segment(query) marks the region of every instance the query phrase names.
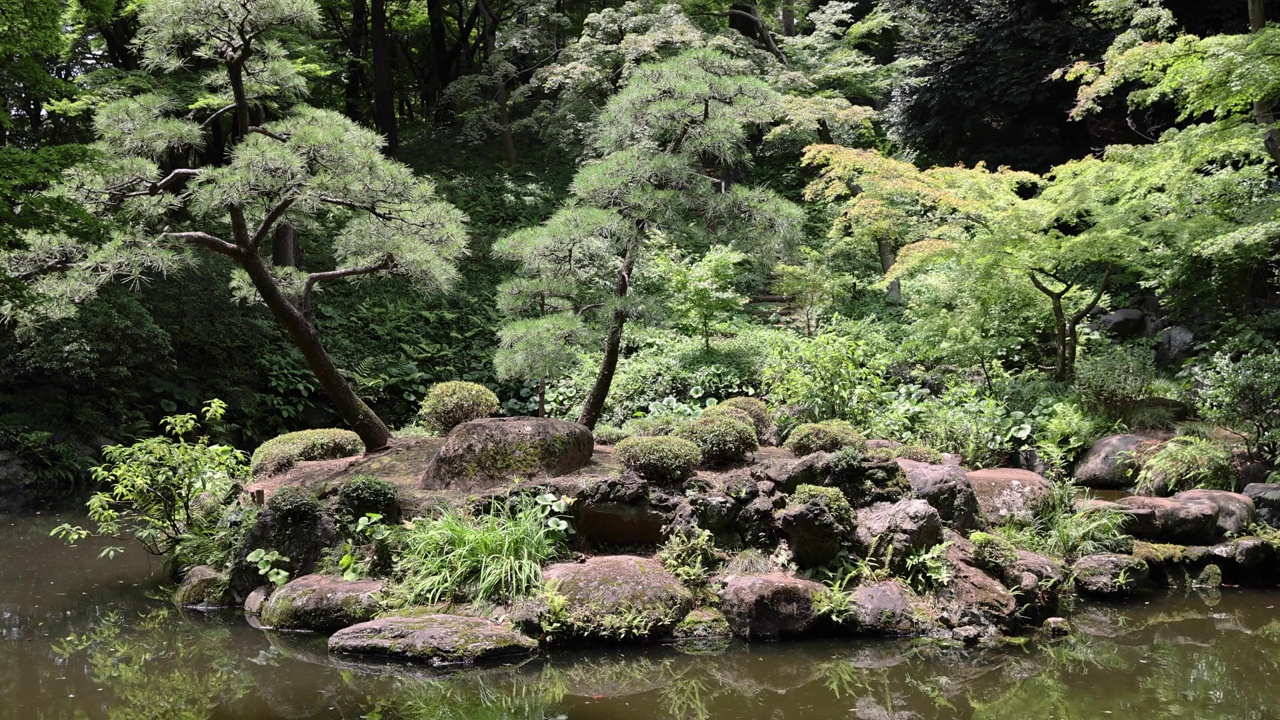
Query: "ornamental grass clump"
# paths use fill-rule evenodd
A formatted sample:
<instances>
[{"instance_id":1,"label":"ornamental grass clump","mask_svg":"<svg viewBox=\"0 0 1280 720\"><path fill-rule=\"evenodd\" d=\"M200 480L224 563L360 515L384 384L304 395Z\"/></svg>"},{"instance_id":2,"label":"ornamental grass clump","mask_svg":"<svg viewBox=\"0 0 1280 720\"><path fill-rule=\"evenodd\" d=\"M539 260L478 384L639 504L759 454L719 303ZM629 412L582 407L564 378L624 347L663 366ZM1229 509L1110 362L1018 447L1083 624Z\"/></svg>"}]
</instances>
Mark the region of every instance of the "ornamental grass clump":
<instances>
[{"instance_id":1,"label":"ornamental grass clump","mask_svg":"<svg viewBox=\"0 0 1280 720\"><path fill-rule=\"evenodd\" d=\"M336 459L364 453L364 445L357 434L351 431L332 428L299 431L285 434L269 440L258 447L251 457L251 471L255 476L261 474L272 475L285 472L295 466L297 462Z\"/></svg>"},{"instance_id":2,"label":"ornamental grass clump","mask_svg":"<svg viewBox=\"0 0 1280 720\"><path fill-rule=\"evenodd\" d=\"M820 451L831 452L845 448L855 448L865 454L867 449L866 440L853 426L846 422L838 420L828 420L816 423L808 423L797 426L788 437L785 447L798 457Z\"/></svg>"},{"instance_id":3,"label":"ornamental grass clump","mask_svg":"<svg viewBox=\"0 0 1280 720\"><path fill-rule=\"evenodd\" d=\"M714 416L699 419L680 431L678 436L695 444L701 452L703 463L715 467L743 460L748 454L756 451L759 447L754 428L751 424L724 415Z\"/></svg>"},{"instance_id":4,"label":"ornamental grass clump","mask_svg":"<svg viewBox=\"0 0 1280 720\"><path fill-rule=\"evenodd\" d=\"M650 437L630 437L619 442L614 451L614 457L625 467L654 484L678 484L694 476L696 469L702 462L702 452L694 442L680 438L665 436Z\"/></svg>"},{"instance_id":5,"label":"ornamental grass clump","mask_svg":"<svg viewBox=\"0 0 1280 720\"><path fill-rule=\"evenodd\" d=\"M451 381L434 385L428 392L422 403L419 414L424 424L429 428L441 434L447 433L459 424L491 416L498 411L500 404L496 395L489 389L479 384L462 381Z\"/></svg>"},{"instance_id":6,"label":"ornamental grass clump","mask_svg":"<svg viewBox=\"0 0 1280 720\"><path fill-rule=\"evenodd\" d=\"M531 497L493 504L487 514L468 515L449 508L433 519L416 519L403 535L401 551L392 574L397 580L384 599L389 607L421 606L442 602L505 602L532 594L542 586L542 565L562 553L564 533L548 524L548 511Z\"/></svg>"},{"instance_id":7,"label":"ornamental grass clump","mask_svg":"<svg viewBox=\"0 0 1280 720\"><path fill-rule=\"evenodd\" d=\"M1216 440L1191 436L1178 436L1171 439L1146 457L1137 458L1141 469L1136 478L1136 493L1142 495L1168 496L1184 490L1196 488L1235 491L1238 483L1238 475L1230 448Z\"/></svg>"}]
</instances>

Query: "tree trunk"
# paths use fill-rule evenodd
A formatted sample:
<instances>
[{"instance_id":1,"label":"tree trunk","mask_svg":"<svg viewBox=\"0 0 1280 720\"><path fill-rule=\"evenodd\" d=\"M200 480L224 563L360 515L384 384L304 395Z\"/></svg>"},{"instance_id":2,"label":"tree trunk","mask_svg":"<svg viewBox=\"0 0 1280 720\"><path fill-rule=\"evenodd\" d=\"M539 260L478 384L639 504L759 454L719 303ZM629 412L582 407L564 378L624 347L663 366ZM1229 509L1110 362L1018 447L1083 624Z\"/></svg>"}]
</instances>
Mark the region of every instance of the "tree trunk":
<instances>
[{"instance_id":1,"label":"tree trunk","mask_svg":"<svg viewBox=\"0 0 1280 720\"><path fill-rule=\"evenodd\" d=\"M388 428L357 394L335 365L321 341L315 326L280 290L265 263L256 253L243 251L235 258L248 274L262 298L277 320L286 330L294 343L303 354L310 368L342 417L360 437L367 453L379 451L388 447L391 437Z\"/></svg>"},{"instance_id":2,"label":"tree trunk","mask_svg":"<svg viewBox=\"0 0 1280 720\"><path fill-rule=\"evenodd\" d=\"M365 35L368 21L366 0L352 0L352 17L347 41L350 57L348 61L345 91L345 115L354 121L361 122L364 118L365 96L364 57Z\"/></svg>"},{"instance_id":3,"label":"tree trunk","mask_svg":"<svg viewBox=\"0 0 1280 720\"><path fill-rule=\"evenodd\" d=\"M280 222L272 236L272 260L274 265L278 267L300 267L301 261L301 254L297 230L290 222Z\"/></svg>"},{"instance_id":4,"label":"tree trunk","mask_svg":"<svg viewBox=\"0 0 1280 720\"><path fill-rule=\"evenodd\" d=\"M796 33L796 22L794 0L784 0L781 10L781 31L783 36L788 37L793 37Z\"/></svg>"},{"instance_id":5,"label":"tree trunk","mask_svg":"<svg viewBox=\"0 0 1280 720\"><path fill-rule=\"evenodd\" d=\"M391 47L387 23L386 0L371 0L371 33L374 103L374 113L373 117L375 128L386 138L385 154L393 155L398 145L391 63Z\"/></svg>"},{"instance_id":6,"label":"tree trunk","mask_svg":"<svg viewBox=\"0 0 1280 720\"><path fill-rule=\"evenodd\" d=\"M1265 100L1260 100L1253 103L1253 113L1256 123L1265 128L1269 128L1264 137L1264 146L1274 162L1280 163L1280 130L1272 127L1276 122L1272 104ZM1265 0L1248 0L1248 10L1251 33L1256 33L1262 30L1266 25Z\"/></svg>"},{"instance_id":7,"label":"tree trunk","mask_svg":"<svg viewBox=\"0 0 1280 720\"><path fill-rule=\"evenodd\" d=\"M619 302L612 313L602 361L596 380L580 412L578 423L590 429L594 428L599 419L608 396L619 358L621 342L628 315L627 309L621 306L621 301L629 294L630 276L634 266L636 250L634 246L629 248L619 272L615 288L615 297Z\"/></svg>"},{"instance_id":8,"label":"tree trunk","mask_svg":"<svg viewBox=\"0 0 1280 720\"><path fill-rule=\"evenodd\" d=\"M446 33L444 8L442 0L428 0L427 7L433 63L433 76L435 85L438 90L443 90L452 80L452 60L450 55Z\"/></svg>"},{"instance_id":9,"label":"tree trunk","mask_svg":"<svg viewBox=\"0 0 1280 720\"><path fill-rule=\"evenodd\" d=\"M887 274L896 262L896 253L891 239L877 238L876 242L879 259L883 273ZM887 293L890 299L896 302L901 300L901 292L899 280L895 279L889 282Z\"/></svg>"}]
</instances>

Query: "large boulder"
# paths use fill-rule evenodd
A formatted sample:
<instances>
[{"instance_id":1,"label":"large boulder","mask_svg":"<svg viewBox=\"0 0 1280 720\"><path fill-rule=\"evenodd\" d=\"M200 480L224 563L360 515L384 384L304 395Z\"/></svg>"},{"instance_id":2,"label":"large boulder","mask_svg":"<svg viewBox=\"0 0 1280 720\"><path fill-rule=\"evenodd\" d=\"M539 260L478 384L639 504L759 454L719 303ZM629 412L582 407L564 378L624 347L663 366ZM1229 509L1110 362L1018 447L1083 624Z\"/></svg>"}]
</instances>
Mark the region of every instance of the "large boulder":
<instances>
[{"instance_id":1,"label":"large boulder","mask_svg":"<svg viewBox=\"0 0 1280 720\"><path fill-rule=\"evenodd\" d=\"M1131 596L1147 583L1148 575L1147 564L1136 556L1106 553L1081 557L1071 566L1077 589L1080 594L1093 597L1114 598Z\"/></svg>"},{"instance_id":2,"label":"large boulder","mask_svg":"<svg viewBox=\"0 0 1280 720\"><path fill-rule=\"evenodd\" d=\"M1120 338L1129 338L1141 335L1144 330L1143 318L1145 314L1142 310L1134 308L1125 308L1101 316L1098 321L1101 328Z\"/></svg>"},{"instance_id":3,"label":"large boulder","mask_svg":"<svg viewBox=\"0 0 1280 720\"><path fill-rule=\"evenodd\" d=\"M1004 627L1013 623L1019 608L1019 601L1005 585L979 567L974 556L974 545L964 538L948 530L946 537L950 544L946 552L946 559L953 568L951 580L936 593L943 623L953 628L978 627Z\"/></svg>"},{"instance_id":4,"label":"large boulder","mask_svg":"<svg viewBox=\"0 0 1280 720\"><path fill-rule=\"evenodd\" d=\"M1156 350L1156 360L1159 365L1166 365L1181 361L1189 357L1194 353L1195 341L1195 336L1193 332L1184 326L1178 325L1163 329Z\"/></svg>"},{"instance_id":5,"label":"large boulder","mask_svg":"<svg viewBox=\"0 0 1280 720\"><path fill-rule=\"evenodd\" d=\"M653 492L649 483L635 474L629 472L620 476L605 478L592 483L574 505L574 525L579 537L595 547L622 547L660 544L664 537L664 528L671 523L673 516L671 503L661 502L662 497Z\"/></svg>"},{"instance_id":6,"label":"large boulder","mask_svg":"<svg viewBox=\"0 0 1280 720\"><path fill-rule=\"evenodd\" d=\"M594 444L592 433L581 425L551 418L514 417L510 418L489 418L463 423L450 432L444 444L429 463L423 477L423 484L429 489L448 489L470 492L498 487L509 483L511 479L563 475L585 466L591 460Z\"/></svg>"},{"instance_id":7,"label":"large boulder","mask_svg":"<svg viewBox=\"0 0 1280 720\"><path fill-rule=\"evenodd\" d=\"M515 656L527 655L537 651L537 642L506 627L482 618L439 614L414 617L384 617L341 629L329 638L328 649L333 653L375 656L429 663L434 666L462 665Z\"/></svg>"},{"instance_id":8,"label":"large boulder","mask_svg":"<svg viewBox=\"0 0 1280 720\"><path fill-rule=\"evenodd\" d=\"M693 595L655 559L624 555L594 557L580 563L563 563L550 566L544 572L544 579L553 594L564 598L557 608L545 610L541 621L550 632L580 638L637 639L665 636L686 616L692 606Z\"/></svg>"},{"instance_id":9,"label":"large boulder","mask_svg":"<svg viewBox=\"0 0 1280 720\"><path fill-rule=\"evenodd\" d=\"M860 634L883 636L915 634L929 628L933 623L933 609L900 580L892 579L856 587L851 595L851 611L849 617L841 624L847 629Z\"/></svg>"},{"instance_id":10,"label":"large boulder","mask_svg":"<svg viewBox=\"0 0 1280 720\"><path fill-rule=\"evenodd\" d=\"M1149 438L1134 434L1121 434L1104 437L1098 440L1078 459L1073 471L1073 477L1076 483L1085 487L1104 489L1117 489L1131 487L1134 482L1131 472L1133 468L1133 454L1138 445Z\"/></svg>"},{"instance_id":11,"label":"large boulder","mask_svg":"<svg viewBox=\"0 0 1280 720\"><path fill-rule=\"evenodd\" d=\"M300 502L291 504L269 503L268 508L260 512L237 550L229 575L229 586L236 599L242 600L265 581L257 563L247 560L254 549L273 550L289 560L287 566L296 578L316 572L321 561L330 550L343 541L332 518L319 510L318 504Z\"/></svg>"},{"instance_id":12,"label":"large boulder","mask_svg":"<svg viewBox=\"0 0 1280 720\"><path fill-rule=\"evenodd\" d=\"M853 507L861 507L880 502L891 502L908 497L912 494L912 488L903 471L894 460L868 460L858 463L836 464L829 455L825 464L827 472L827 484L840 489Z\"/></svg>"},{"instance_id":13,"label":"large boulder","mask_svg":"<svg viewBox=\"0 0 1280 720\"><path fill-rule=\"evenodd\" d=\"M205 565L200 565L189 570L181 583L173 593L173 603L179 607L202 610L230 607L236 603L229 589L227 574Z\"/></svg>"},{"instance_id":14,"label":"large boulder","mask_svg":"<svg viewBox=\"0 0 1280 720\"><path fill-rule=\"evenodd\" d=\"M720 592L721 608L734 635L750 641L774 641L811 635L827 627L829 621L814 609L814 595L826 589L819 583L779 573L771 573L763 575L729 576Z\"/></svg>"},{"instance_id":15,"label":"large boulder","mask_svg":"<svg viewBox=\"0 0 1280 720\"><path fill-rule=\"evenodd\" d=\"M800 568L812 568L828 564L835 559L853 535L854 521L850 508L842 501L837 507L825 501L821 495L803 503L794 503L777 513L778 525L786 535L794 560ZM843 498L837 493L822 487L822 490L832 492L838 500Z\"/></svg>"},{"instance_id":16,"label":"large boulder","mask_svg":"<svg viewBox=\"0 0 1280 720\"><path fill-rule=\"evenodd\" d=\"M1036 509L1050 498L1052 487L1047 479L1031 471L1008 468L995 468L968 472L967 477L977 498L980 517L988 526L997 525L1009 519L1025 522L1032 520Z\"/></svg>"},{"instance_id":17,"label":"large boulder","mask_svg":"<svg viewBox=\"0 0 1280 720\"><path fill-rule=\"evenodd\" d=\"M902 572L912 555L929 549L942 541L943 527L939 514L927 501L917 499L887 503L878 503L869 507L858 509L855 545L858 554L863 557L888 558L892 571Z\"/></svg>"},{"instance_id":18,"label":"large boulder","mask_svg":"<svg viewBox=\"0 0 1280 720\"><path fill-rule=\"evenodd\" d=\"M382 588L382 582L374 580L350 581L328 575L314 574L298 578L275 590L262 607L261 620L265 626L278 630L310 631L328 633L372 619L379 609L375 596Z\"/></svg>"},{"instance_id":19,"label":"large boulder","mask_svg":"<svg viewBox=\"0 0 1280 720\"><path fill-rule=\"evenodd\" d=\"M1280 527L1280 484L1272 483L1251 483L1245 486L1243 493L1253 501L1259 520L1275 527Z\"/></svg>"},{"instance_id":20,"label":"large boulder","mask_svg":"<svg viewBox=\"0 0 1280 720\"><path fill-rule=\"evenodd\" d=\"M825 462L829 453L818 451L797 459L783 458L772 458L751 469L751 476L754 480L771 482L777 491L790 494L801 484L821 485L826 473Z\"/></svg>"},{"instance_id":21,"label":"large boulder","mask_svg":"<svg viewBox=\"0 0 1280 720\"><path fill-rule=\"evenodd\" d=\"M1189 502L1205 502L1216 506L1218 510L1217 521L1217 533L1223 537L1244 535L1250 527L1257 522L1258 517L1253 500L1245 495L1227 491L1198 489L1185 491L1174 495L1172 499Z\"/></svg>"},{"instance_id":22,"label":"large boulder","mask_svg":"<svg viewBox=\"0 0 1280 720\"><path fill-rule=\"evenodd\" d=\"M1155 542L1191 545L1206 545L1214 543L1220 536L1218 525L1219 508L1215 503L1204 500L1180 498L1162 498L1139 496L1131 496L1117 500L1116 504L1125 509L1128 515L1124 527L1125 531L1136 538Z\"/></svg>"},{"instance_id":23,"label":"large boulder","mask_svg":"<svg viewBox=\"0 0 1280 720\"><path fill-rule=\"evenodd\" d=\"M979 529L980 523L977 498L963 468L952 464L937 465L900 458L896 461L903 471L915 494L935 508L943 522L961 531Z\"/></svg>"}]
</instances>

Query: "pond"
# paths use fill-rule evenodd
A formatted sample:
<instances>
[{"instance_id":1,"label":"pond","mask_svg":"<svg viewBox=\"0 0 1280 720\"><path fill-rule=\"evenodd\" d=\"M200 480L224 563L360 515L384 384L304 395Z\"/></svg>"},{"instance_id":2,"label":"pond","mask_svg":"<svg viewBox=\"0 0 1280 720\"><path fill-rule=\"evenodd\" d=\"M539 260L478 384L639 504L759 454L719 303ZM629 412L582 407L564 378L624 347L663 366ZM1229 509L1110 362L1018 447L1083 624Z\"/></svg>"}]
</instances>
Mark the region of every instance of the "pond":
<instances>
[{"instance_id":1,"label":"pond","mask_svg":"<svg viewBox=\"0 0 1280 720\"><path fill-rule=\"evenodd\" d=\"M70 548L46 536L63 518L45 516L0 519L0 717L29 720L61 718L257 720L279 718L606 718L656 720L660 718L1181 718L1246 720L1280 717L1280 594L1231 589L1211 594L1156 594L1127 605L1086 604L1072 614L1073 636L1051 643L1014 645L995 650L955 650L920 641L831 641L772 645L660 646L564 651L514 666L443 674L412 667L331 662L322 638L268 633L252 628L239 613L204 615L178 612L168 604L163 568L135 547L113 560L98 560L99 545L89 542Z\"/></svg>"}]
</instances>

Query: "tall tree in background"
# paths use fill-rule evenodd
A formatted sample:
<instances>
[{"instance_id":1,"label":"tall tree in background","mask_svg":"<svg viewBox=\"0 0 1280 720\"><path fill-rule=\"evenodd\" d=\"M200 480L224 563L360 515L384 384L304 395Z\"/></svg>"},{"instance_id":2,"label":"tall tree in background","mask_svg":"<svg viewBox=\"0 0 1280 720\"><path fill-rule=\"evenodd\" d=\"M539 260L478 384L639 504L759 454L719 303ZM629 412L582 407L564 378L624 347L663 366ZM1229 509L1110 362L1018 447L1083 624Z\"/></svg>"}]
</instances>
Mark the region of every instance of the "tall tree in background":
<instances>
[{"instance_id":1,"label":"tall tree in background","mask_svg":"<svg viewBox=\"0 0 1280 720\"><path fill-rule=\"evenodd\" d=\"M453 262L465 249L464 217L436 196L431 184L381 156L382 139L334 112L289 105L303 85L281 39L290 29L314 25L319 12L311 0L152 0L142 10L140 40L148 67L175 72L195 62L218 71L204 74L204 90L186 98L154 93L108 102L94 118L101 161L75 168L60 191L118 227L110 241L95 247L60 234L27 235L27 248L3 257L11 275L28 279L45 312L69 312L111 278L139 279L149 272L166 272L186 264L188 250L210 251L231 259L240 269L232 282L241 294L262 299L299 350L345 421L359 434L370 452L387 446L390 432L341 374L321 341L315 319L315 294L324 283L385 273L404 276L426 291L448 287L456 273ZM284 223L332 235L336 268L310 273L271 263L270 239ZM222 116L232 117L232 146L223 164L189 168L184 161L209 142L210 128ZM254 125L253 118L279 114L281 118Z\"/></svg>"}]
</instances>

